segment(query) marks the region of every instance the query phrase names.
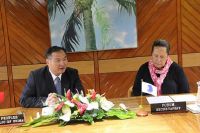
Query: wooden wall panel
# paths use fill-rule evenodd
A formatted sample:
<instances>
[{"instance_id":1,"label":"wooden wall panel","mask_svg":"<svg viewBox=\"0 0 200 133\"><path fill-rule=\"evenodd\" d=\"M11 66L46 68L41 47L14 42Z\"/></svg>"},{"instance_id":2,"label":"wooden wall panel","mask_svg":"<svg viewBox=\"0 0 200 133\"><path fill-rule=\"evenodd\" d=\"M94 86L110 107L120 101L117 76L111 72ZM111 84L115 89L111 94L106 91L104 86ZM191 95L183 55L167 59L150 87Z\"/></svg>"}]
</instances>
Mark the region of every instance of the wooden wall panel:
<instances>
[{"instance_id":1,"label":"wooden wall panel","mask_svg":"<svg viewBox=\"0 0 200 133\"><path fill-rule=\"evenodd\" d=\"M44 6L39 2L31 0L32 1L18 0L6 0L5 3L6 12L7 20L8 30L10 45L11 58L12 62L13 65L32 64L45 63L44 54L45 50L50 46L50 39L49 32L48 17L47 12L48 11L44 12ZM35 5L37 2L37 6ZM46 6L45 9L46 11Z\"/></svg>"},{"instance_id":2,"label":"wooden wall panel","mask_svg":"<svg viewBox=\"0 0 200 133\"><path fill-rule=\"evenodd\" d=\"M7 21L6 16L5 1L3 0L0 1L1 10L1 14L2 20L1 22L3 31L4 39L4 47L2 47L2 51L5 55L6 61L6 67L3 68L5 68L4 72L1 73L1 75L3 78L2 74L4 74L4 79L1 80L7 80L9 81L5 81L9 83L6 88L8 89L4 89L5 91L6 99L9 99L9 105L6 100L4 107L14 107L14 100L13 87L11 66L11 61L10 56L11 58L10 52L9 39L7 27ZM5 48L5 53L3 52L4 50Z\"/></svg>"},{"instance_id":3,"label":"wooden wall panel","mask_svg":"<svg viewBox=\"0 0 200 133\"><path fill-rule=\"evenodd\" d=\"M117 73L110 73L100 74L100 93L103 94L105 93L106 97L110 98L123 97L127 97L128 95L129 88L132 87L133 83L133 82L135 78L136 73L134 72L121 72Z\"/></svg>"},{"instance_id":4,"label":"wooden wall panel","mask_svg":"<svg viewBox=\"0 0 200 133\"><path fill-rule=\"evenodd\" d=\"M190 87L190 92L195 93L197 92L197 83L195 82L200 81L200 66L196 67L190 67L184 68L185 74L187 75Z\"/></svg>"},{"instance_id":5,"label":"wooden wall panel","mask_svg":"<svg viewBox=\"0 0 200 133\"><path fill-rule=\"evenodd\" d=\"M94 53L96 52L78 52L74 53L70 52L72 53L67 53L68 60L71 62L72 60L72 62L79 61L85 61L94 60Z\"/></svg>"},{"instance_id":6,"label":"wooden wall panel","mask_svg":"<svg viewBox=\"0 0 200 133\"><path fill-rule=\"evenodd\" d=\"M200 67L199 69L200 64L200 60L199 56L200 50L200 8L200 1L196 0L183 0L181 3L181 23L182 33L181 31L182 39L182 54L183 66L187 76L190 84L191 92L196 92L197 86L196 82L200 80L200 75L199 77L200 71Z\"/></svg>"},{"instance_id":7,"label":"wooden wall panel","mask_svg":"<svg viewBox=\"0 0 200 133\"><path fill-rule=\"evenodd\" d=\"M185 53L199 53L200 51L200 16L200 1L196 0L183 0L182 3L182 20L182 52Z\"/></svg>"},{"instance_id":8,"label":"wooden wall panel","mask_svg":"<svg viewBox=\"0 0 200 133\"><path fill-rule=\"evenodd\" d=\"M0 66L6 65L6 55L5 50L4 35L3 29L2 18L2 13L0 9ZM2 5L2 2L0 2L0 6L1 4L0 8Z\"/></svg>"},{"instance_id":9,"label":"wooden wall panel","mask_svg":"<svg viewBox=\"0 0 200 133\"><path fill-rule=\"evenodd\" d=\"M187 67L200 66L200 53L191 53L187 54L182 54L183 62L182 66L185 67Z\"/></svg>"},{"instance_id":10,"label":"wooden wall panel","mask_svg":"<svg viewBox=\"0 0 200 133\"><path fill-rule=\"evenodd\" d=\"M0 80L8 80L7 67L0 67Z\"/></svg>"},{"instance_id":11,"label":"wooden wall panel","mask_svg":"<svg viewBox=\"0 0 200 133\"><path fill-rule=\"evenodd\" d=\"M177 24L176 11L177 13L176 6L176 0L165 0L167 1L159 0L144 0L142 1L138 0L139 5L137 7L137 11L138 11L137 15L138 33L138 37L139 47L137 50L136 55L141 56L141 55L146 56L147 54L150 55L150 48L149 48L154 40L158 38L162 38L168 40L171 44L171 54L176 54L177 52ZM139 3L142 2L141 4Z\"/></svg>"},{"instance_id":12,"label":"wooden wall panel","mask_svg":"<svg viewBox=\"0 0 200 133\"><path fill-rule=\"evenodd\" d=\"M21 96L21 94L25 85L26 81L26 79L22 79L20 80L16 80L12 81L14 82L14 91L15 101L15 105L16 107L20 106L19 101L19 100Z\"/></svg>"},{"instance_id":13,"label":"wooden wall panel","mask_svg":"<svg viewBox=\"0 0 200 133\"><path fill-rule=\"evenodd\" d=\"M85 90L85 93L89 92L88 91L88 89L95 89L95 81L94 74L80 74L80 78L83 86Z\"/></svg>"}]
</instances>

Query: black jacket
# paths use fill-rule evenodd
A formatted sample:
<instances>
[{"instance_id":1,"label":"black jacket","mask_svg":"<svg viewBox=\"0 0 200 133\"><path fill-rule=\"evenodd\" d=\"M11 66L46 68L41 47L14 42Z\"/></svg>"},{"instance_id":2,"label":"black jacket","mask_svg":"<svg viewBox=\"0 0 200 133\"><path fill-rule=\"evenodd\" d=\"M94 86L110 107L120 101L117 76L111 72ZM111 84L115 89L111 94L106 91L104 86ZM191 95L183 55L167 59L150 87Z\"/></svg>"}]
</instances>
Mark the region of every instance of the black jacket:
<instances>
[{"instance_id":1,"label":"black jacket","mask_svg":"<svg viewBox=\"0 0 200 133\"><path fill-rule=\"evenodd\" d=\"M53 79L49 70L48 66L44 66L46 67L43 67L34 71L31 71L28 79L23 91L19 103L24 107L43 107L43 102L45 102L47 97L49 93L56 93L56 89L54 84ZM67 68L65 72L62 74L61 81L62 91L62 95L64 95L64 88L67 92L68 89L70 89L72 93L77 93L77 90L79 93L84 90L79 77L78 72L76 69L71 68Z\"/></svg>"},{"instance_id":2,"label":"black jacket","mask_svg":"<svg viewBox=\"0 0 200 133\"><path fill-rule=\"evenodd\" d=\"M161 90L162 94L173 94L184 93L188 93L189 91L189 84L187 79L185 75L183 70L177 63L173 62L170 67L168 72L165 78L161 87ZM153 85L155 84L153 83L148 67L148 62L147 62L140 67L135 79L134 85L132 91L132 96L137 96L141 95L141 79L145 82L149 83ZM146 93L142 95L147 95ZM157 76L159 76L158 74Z\"/></svg>"}]
</instances>

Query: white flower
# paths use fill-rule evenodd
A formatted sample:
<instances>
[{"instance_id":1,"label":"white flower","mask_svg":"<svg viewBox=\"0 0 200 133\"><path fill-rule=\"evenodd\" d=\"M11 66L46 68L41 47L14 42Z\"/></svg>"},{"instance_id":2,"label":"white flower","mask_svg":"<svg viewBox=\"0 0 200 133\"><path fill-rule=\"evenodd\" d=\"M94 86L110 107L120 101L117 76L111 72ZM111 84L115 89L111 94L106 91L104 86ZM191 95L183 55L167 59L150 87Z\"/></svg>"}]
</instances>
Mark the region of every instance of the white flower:
<instances>
[{"instance_id":1,"label":"white flower","mask_svg":"<svg viewBox=\"0 0 200 133\"><path fill-rule=\"evenodd\" d=\"M46 107L42 108L42 116L52 115L54 112L55 107L53 106L48 106L50 107Z\"/></svg>"},{"instance_id":2,"label":"white flower","mask_svg":"<svg viewBox=\"0 0 200 133\"><path fill-rule=\"evenodd\" d=\"M66 122L70 121L71 113L70 115L68 114L64 114L64 115L59 117L59 119L60 119Z\"/></svg>"},{"instance_id":3,"label":"white flower","mask_svg":"<svg viewBox=\"0 0 200 133\"><path fill-rule=\"evenodd\" d=\"M88 97L83 97L82 95L78 95L80 96L78 97L81 102L87 104L89 104L89 102L87 98Z\"/></svg>"},{"instance_id":4,"label":"white flower","mask_svg":"<svg viewBox=\"0 0 200 133\"><path fill-rule=\"evenodd\" d=\"M71 115L71 110L69 106L67 105L63 105L62 110L63 113L65 114L70 113Z\"/></svg>"},{"instance_id":5,"label":"white flower","mask_svg":"<svg viewBox=\"0 0 200 133\"><path fill-rule=\"evenodd\" d=\"M70 102L71 101L67 101L63 103L67 105L70 107L74 107L75 106L74 103Z\"/></svg>"},{"instance_id":6,"label":"white flower","mask_svg":"<svg viewBox=\"0 0 200 133\"><path fill-rule=\"evenodd\" d=\"M69 106L68 105L64 105L62 108L62 113L63 111L64 115L59 117L59 119L61 119L66 122L70 121L71 114L71 110Z\"/></svg>"},{"instance_id":7,"label":"white flower","mask_svg":"<svg viewBox=\"0 0 200 133\"><path fill-rule=\"evenodd\" d=\"M91 102L90 104L89 102L87 109L85 110L88 110L99 109L99 105L98 102Z\"/></svg>"},{"instance_id":8,"label":"white flower","mask_svg":"<svg viewBox=\"0 0 200 133\"><path fill-rule=\"evenodd\" d=\"M122 103L120 103L119 106L120 108L126 111L127 111L127 107Z\"/></svg>"},{"instance_id":9,"label":"white flower","mask_svg":"<svg viewBox=\"0 0 200 133\"><path fill-rule=\"evenodd\" d=\"M109 101L104 97L103 96L100 100L100 105L103 110L107 111L111 109L114 105L111 101Z\"/></svg>"},{"instance_id":10,"label":"white flower","mask_svg":"<svg viewBox=\"0 0 200 133\"><path fill-rule=\"evenodd\" d=\"M96 98L99 99L101 98L101 95L100 94L96 94Z\"/></svg>"}]
</instances>

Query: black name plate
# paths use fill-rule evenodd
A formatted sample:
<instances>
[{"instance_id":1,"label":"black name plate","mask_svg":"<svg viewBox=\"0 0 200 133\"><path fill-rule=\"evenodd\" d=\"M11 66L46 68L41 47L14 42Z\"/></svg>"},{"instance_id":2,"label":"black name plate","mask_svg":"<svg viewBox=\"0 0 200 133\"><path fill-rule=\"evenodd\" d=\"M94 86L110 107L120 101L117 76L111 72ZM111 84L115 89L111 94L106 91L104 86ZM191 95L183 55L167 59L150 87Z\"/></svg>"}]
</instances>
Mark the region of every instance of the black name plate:
<instances>
[{"instance_id":1,"label":"black name plate","mask_svg":"<svg viewBox=\"0 0 200 133\"><path fill-rule=\"evenodd\" d=\"M14 115L0 116L0 125L15 124L24 123L25 122L24 119L24 115L22 114L18 114L20 115Z\"/></svg>"},{"instance_id":2,"label":"black name plate","mask_svg":"<svg viewBox=\"0 0 200 133\"><path fill-rule=\"evenodd\" d=\"M186 112L186 102L170 102L166 103L163 103L151 104L151 113L164 113L179 112Z\"/></svg>"}]
</instances>

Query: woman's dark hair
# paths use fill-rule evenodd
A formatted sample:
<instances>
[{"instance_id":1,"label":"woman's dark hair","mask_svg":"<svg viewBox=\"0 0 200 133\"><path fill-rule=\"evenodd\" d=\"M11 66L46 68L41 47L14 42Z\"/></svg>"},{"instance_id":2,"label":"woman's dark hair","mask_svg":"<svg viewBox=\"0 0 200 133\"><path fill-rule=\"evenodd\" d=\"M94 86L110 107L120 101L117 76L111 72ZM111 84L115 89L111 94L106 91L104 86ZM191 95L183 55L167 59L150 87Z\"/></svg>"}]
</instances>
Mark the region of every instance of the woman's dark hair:
<instances>
[{"instance_id":1,"label":"woman's dark hair","mask_svg":"<svg viewBox=\"0 0 200 133\"><path fill-rule=\"evenodd\" d=\"M57 46L53 46L48 49L47 50L45 54L46 59L50 57L52 54L52 53L60 51L64 51L66 54L66 50L64 48Z\"/></svg>"},{"instance_id":2,"label":"woman's dark hair","mask_svg":"<svg viewBox=\"0 0 200 133\"><path fill-rule=\"evenodd\" d=\"M166 47L168 56L169 54L170 49L170 45L166 40L160 39L156 40L153 42L152 48L152 52L151 50L152 53L154 49L154 47Z\"/></svg>"}]
</instances>

